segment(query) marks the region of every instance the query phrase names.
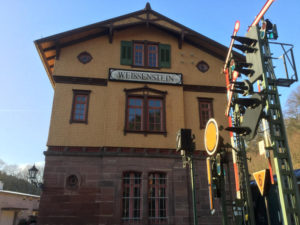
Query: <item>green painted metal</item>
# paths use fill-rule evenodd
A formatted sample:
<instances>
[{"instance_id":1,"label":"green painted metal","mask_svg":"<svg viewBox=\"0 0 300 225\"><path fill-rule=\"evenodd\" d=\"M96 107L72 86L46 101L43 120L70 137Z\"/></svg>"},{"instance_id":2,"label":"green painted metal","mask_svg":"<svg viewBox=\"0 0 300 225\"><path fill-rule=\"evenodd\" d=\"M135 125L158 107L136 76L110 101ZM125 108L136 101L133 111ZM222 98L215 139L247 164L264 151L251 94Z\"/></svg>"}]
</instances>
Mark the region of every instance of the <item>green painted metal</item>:
<instances>
[{"instance_id":1,"label":"green painted metal","mask_svg":"<svg viewBox=\"0 0 300 225\"><path fill-rule=\"evenodd\" d=\"M159 66L165 68L170 68L171 64L171 46L167 44L159 44Z\"/></svg>"},{"instance_id":2,"label":"green painted metal","mask_svg":"<svg viewBox=\"0 0 300 225\"><path fill-rule=\"evenodd\" d=\"M252 225L256 225L255 221L254 210L252 200L252 195L250 185L248 165L246 154L246 148L244 138L238 134L234 134L234 140L236 148L231 151L237 151L236 159L236 163L238 168L239 183L240 193L240 198L236 199L242 209L242 215L235 216L235 224ZM239 104L235 103L232 107L232 113L230 113L234 127L240 127L242 120L242 116L240 111ZM234 93L232 97L232 102L236 102L234 100L239 98L238 93ZM232 73L229 74L229 79L232 80Z\"/></svg>"},{"instance_id":3,"label":"green painted metal","mask_svg":"<svg viewBox=\"0 0 300 225\"><path fill-rule=\"evenodd\" d=\"M190 170L190 177L192 193L192 197L193 215L193 223L194 225L198 225L197 207L196 196L195 179L195 175L193 159L193 154L195 150L196 146L195 147L195 142L193 142L194 137L192 137L190 129L180 129L177 134L177 150L180 150L181 152L182 159L183 163L183 168L185 168L187 164L188 165Z\"/></svg>"},{"instance_id":4,"label":"green painted metal","mask_svg":"<svg viewBox=\"0 0 300 225\"><path fill-rule=\"evenodd\" d=\"M276 82L276 78L272 61L268 39L264 38L261 42L261 46L263 49L263 53L261 57L264 59L262 79L262 84L263 88L262 92L266 98L266 105L265 112L269 127L269 131L274 158L274 162L277 178L279 196L283 220L284 225L300 225L300 205L299 192L296 181L291 160L289 147L285 129L283 116ZM258 25L252 28L258 30Z\"/></svg>"},{"instance_id":5,"label":"green painted metal","mask_svg":"<svg viewBox=\"0 0 300 225\"><path fill-rule=\"evenodd\" d=\"M193 163L193 159L191 155L188 160L189 164L191 180L192 196L193 212L193 223L194 225L198 225L197 207L196 204L196 196L195 183L194 168Z\"/></svg>"},{"instance_id":6,"label":"green painted metal","mask_svg":"<svg viewBox=\"0 0 300 225\"><path fill-rule=\"evenodd\" d=\"M132 62L133 57L132 54L132 50L133 46L132 41L121 41L121 46L120 63L122 65L132 65L133 60Z\"/></svg>"},{"instance_id":7,"label":"green painted metal","mask_svg":"<svg viewBox=\"0 0 300 225\"><path fill-rule=\"evenodd\" d=\"M244 213L244 219L243 223L249 225L256 225L255 220L253 204L252 195L250 185L248 165L246 153L246 148L244 140L242 136L236 135L235 136L235 140L237 148L237 163L240 181L240 185L241 199L244 203L243 205ZM233 119L235 126L239 127L242 119L241 118L240 110L238 104L236 104L235 107L233 115ZM234 94L234 98L238 98L238 94Z\"/></svg>"},{"instance_id":8,"label":"green painted metal","mask_svg":"<svg viewBox=\"0 0 300 225\"><path fill-rule=\"evenodd\" d=\"M226 203L226 193L225 186L224 171L222 159L221 160L220 167L221 172L220 176L221 182L221 197L222 213L222 224L224 225L228 225L228 217ZM219 157L221 157L219 152Z\"/></svg>"}]
</instances>

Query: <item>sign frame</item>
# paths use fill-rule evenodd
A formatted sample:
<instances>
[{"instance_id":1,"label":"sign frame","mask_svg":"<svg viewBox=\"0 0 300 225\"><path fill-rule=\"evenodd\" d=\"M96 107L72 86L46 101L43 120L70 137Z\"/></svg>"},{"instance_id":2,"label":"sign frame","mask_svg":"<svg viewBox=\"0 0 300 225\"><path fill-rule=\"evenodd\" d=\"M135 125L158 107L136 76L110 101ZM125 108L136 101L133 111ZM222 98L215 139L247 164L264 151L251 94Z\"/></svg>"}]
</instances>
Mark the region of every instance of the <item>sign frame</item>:
<instances>
[{"instance_id":1,"label":"sign frame","mask_svg":"<svg viewBox=\"0 0 300 225\"><path fill-rule=\"evenodd\" d=\"M210 156L214 155L217 151L219 146L218 147L219 143L219 138L220 138L218 125L215 119L214 118L210 118L212 119L209 119L206 125L204 137L204 142L206 151ZM207 137L208 129L208 128L210 124L213 124L215 128L216 132L215 134L216 136L215 142L214 146L212 150L208 149Z\"/></svg>"},{"instance_id":2,"label":"sign frame","mask_svg":"<svg viewBox=\"0 0 300 225\"><path fill-rule=\"evenodd\" d=\"M121 69L113 68L109 68L109 72L108 79L110 81L129 82L142 83L161 84L166 85L174 85L179 86L183 85L182 73L169 73L163 72L135 70Z\"/></svg>"}]
</instances>

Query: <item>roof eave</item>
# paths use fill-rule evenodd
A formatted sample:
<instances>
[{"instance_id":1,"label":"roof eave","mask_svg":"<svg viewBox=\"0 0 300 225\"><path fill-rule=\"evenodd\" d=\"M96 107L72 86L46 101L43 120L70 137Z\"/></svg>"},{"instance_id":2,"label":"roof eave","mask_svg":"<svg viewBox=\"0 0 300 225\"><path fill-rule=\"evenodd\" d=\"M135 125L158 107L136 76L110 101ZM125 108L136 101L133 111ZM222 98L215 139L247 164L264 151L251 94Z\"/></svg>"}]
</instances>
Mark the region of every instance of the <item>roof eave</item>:
<instances>
[{"instance_id":1,"label":"roof eave","mask_svg":"<svg viewBox=\"0 0 300 225\"><path fill-rule=\"evenodd\" d=\"M56 41L60 39L70 35L75 34L78 32L83 32L92 29L96 29L94 28L100 27L105 24L114 22L134 15L138 15L141 14L145 12L144 8L143 10L139 10L131 13L116 17L110 19L95 23L89 25L74 29L63 32L53 35L44 38L38 39L34 42L39 43L49 41ZM105 26L101 28L105 28L107 26Z\"/></svg>"},{"instance_id":2,"label":"roof eave","mask_svg":"<svg viewBox=\"0 0 300 225\"><path fill-rule=\"evenodd\" d=\"M53 88L55 87L55 83L51 74L50 68L48 66L46 62L47 62L46 58L41 48L40 47L38 42L36 41L34 41L34 43L40 57L44 67L47 73L47 75L50 81Z\"/></svg>"},{"instance_id":3,"label":"roof eave","mask_svg":"<svg viewBox=\"0 0 300 225\"><path fill-rule=\"evenodd\" d=\"M47 37L39 39L34 42L44 66L50 81L53 88L55 87L55 83L53 79L51 69L45 54L44 50L41 45L43 43L50 42L54 42L51 48L55 48L53 46L59 45L61 39L69 37L76 34L87 32L96 32L93 36L98 33L94 29L100 28L102 29L109 28L109 25L117 21L146 13L150 13L161 19L166 21L171 24L178 27L182 31L173 31L174 35L180 35L183 31L186 38L184 40L198 48L211 54L220 59L225 61L228 49L227 47L197 32L167 17L151 9L150 5L144 9L103 21L99 22L89 25L64 32ZM245 61L245 56L237 52L233 51L233 54L240 60ZM192 43L194 42L193 38L199 38L199 42ZM166 26L160 28L168 30L170 28ZM159 26L159 24L154 23L153 25ZM128 24L129 28L132 24ZM123 28L127 28L125 24ZM81 40L78 38L77 42ZM150 24L152 22L148 21Z\"/></svg>"}]
</instances>

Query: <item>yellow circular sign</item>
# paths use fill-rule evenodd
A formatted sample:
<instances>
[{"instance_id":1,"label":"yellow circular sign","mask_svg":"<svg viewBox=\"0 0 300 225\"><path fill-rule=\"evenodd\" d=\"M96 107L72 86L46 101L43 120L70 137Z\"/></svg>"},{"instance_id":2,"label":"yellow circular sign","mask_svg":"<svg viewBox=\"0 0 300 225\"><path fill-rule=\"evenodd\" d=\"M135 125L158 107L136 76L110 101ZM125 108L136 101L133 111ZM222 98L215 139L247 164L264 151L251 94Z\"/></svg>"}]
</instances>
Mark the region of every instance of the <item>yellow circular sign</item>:
<instances>
[{"instance_id":1,"label":"yellow circular sign","mask_svg":"<svg viewBox=\"0 0 300 225\"><path fill-rule=\"evenodd\" d=\"M204 136L205 148L206 150L209 155L213 155L216 151L218 147L219 137L219 133L218 126L216 120L212 118L207 122L205 130L205 138Z\"/></svg>"}]
</instances>

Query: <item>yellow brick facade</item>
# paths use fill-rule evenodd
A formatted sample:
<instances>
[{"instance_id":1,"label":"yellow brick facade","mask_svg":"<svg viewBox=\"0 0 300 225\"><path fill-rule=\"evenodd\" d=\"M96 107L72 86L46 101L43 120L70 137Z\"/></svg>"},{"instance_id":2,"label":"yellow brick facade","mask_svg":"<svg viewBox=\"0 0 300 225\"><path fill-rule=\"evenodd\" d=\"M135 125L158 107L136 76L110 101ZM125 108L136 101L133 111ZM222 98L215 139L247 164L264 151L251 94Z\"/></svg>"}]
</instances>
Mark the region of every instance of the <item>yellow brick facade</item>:
<instances>
[{"instance_id":1,"label":"yellow brick facade","mask_svg":"<svg viewBox=\"0 0 300 225\"><path fill-rule=\"evenodd\" d=\"M181 128L190 128L196 137L196 145L198 150L204 150L203 140L204 130L200 128L198 102L197 97L213 98L213 109L216 120L224 126L228 125L224 113L226 102L226 95L222 93L215 93L184 91L182 86L124 82L108 81L106 86L56 83L48 142L48 146L101 146L149 148L175 148L176 132ZM178 46L178 39L165 31L156 28L143 26L136 26L123 30L114 32L112 43L109 43L108 36L106 35L60 49L59 59L55 62L53 75L77 77L108 79L109 68L174 73L182 73L183 85L225 86L225 78L221 73L223 61L208 53L188 43L183 43L181 50ZM166 99L166 127L167 135L151 134L146 135L129 133L124 136L125 106L125 94L124 89L139 88L145 86L167 92ZM136 40L146 40L171 45L171 68L152 69L142 68L133 68L129 66L120 65L120 47L123 40L129 41ZM87 124L70 123L73 94L72 89L91 90ZM86 64L80 63L76 56L85 51L90 53L93 58L91 62ZM203 60L209 65L209 70L205 73L200 72L196 67L197 63Z\"/></svg>"}]
</instances>

